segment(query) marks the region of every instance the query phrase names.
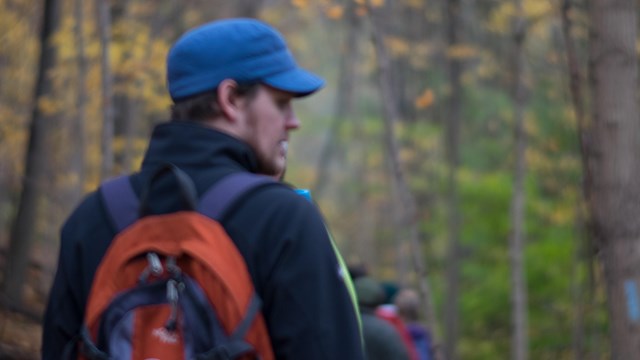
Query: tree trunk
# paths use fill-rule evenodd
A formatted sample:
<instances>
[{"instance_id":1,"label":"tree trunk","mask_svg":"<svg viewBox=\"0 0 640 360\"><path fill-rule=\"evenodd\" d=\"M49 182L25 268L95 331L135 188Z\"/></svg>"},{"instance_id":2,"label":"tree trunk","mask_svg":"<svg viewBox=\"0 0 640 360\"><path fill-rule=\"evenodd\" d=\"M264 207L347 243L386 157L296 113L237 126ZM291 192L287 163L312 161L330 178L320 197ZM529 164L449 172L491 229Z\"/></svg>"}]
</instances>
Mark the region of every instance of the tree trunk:
<instances>
[{"instance_id":1,"label":"tree trunk","mask_svg":"<svg viewBox=\"0 0 640 360\"><path fill-rule=\"evenodd\" d=\"M584 264L592 264L592 258L590 248L590 241L588 228L589 221L583 209L583 204L580 200L576 207L576 218L577 238L572 277L572 300L575 310L572 338L574 359L581 360L586 358L584 345L585 333L585 314L586 304L591 302L592 296L585 291L585 281L579 277L580 267ZM583 194L586 195L587 187L585 183L587 167L586 162L586 138L584 108L583 89L584 83L581 68L579 64L571 31L573 27L571 20L572 2L568 0L563 0L561 12L562 26L567 59L567 65L569 76L570 92L577 125L577 132L583 169L582 184Z\"/></svg>"},{"instance_id":2,"label":"tree trunk","mask_svg":"<svg viewBox=\"0 0 640 360\"><path fill-rule=\"evenodd\" d=\"M135 91L120 91L113 94L114 113L113 126L114 138L123 142L123 146L120 152L114 154L114 166L119 174L125 174L135 170L134 159L134 144L139 120L138 116L140 99L137 95L143 93L142 89L143 85L140 79L132 80L132 76L116 71L119 75L115 75L114 80L116 88L123 89L134 87ZM143 21L132 12L133 0L127 0L119 2L117 11L112 11L111 23L116 24L123 24L126 26ZM151 53L150 49L156 36L160 33L161 29L157 26L161 24L160 18L162 13L157 11L152 22L150 32L150 37L146 45L147 49L143 52L147 57ZM132 33L127 33L120 37L111 39L114 43L123 42L127 43L127 37L132 37L136 35ZM132 60L133 56L130 51L123 62L126 63ZM137 60L144 63L147 61ZM131 96L132 93L137 96Z\"/></svg>"},{"instance_id":3,"label":"tree trunk","mask_svg":"<svg viewBox=\"0 0 640 360\"><path fill-rule=\"evenodd\" d=\"M577 360L587 359L584 345L585 341L585 305L589 300L585 299L586 295L590 300L591 296L585 290L584 281L580 275L581 268L585 262L586 254L586 249L582 240L587 237L584 224L584 215L582 210L582 206L576 206L576 227L577 241L573 259L570 288L571 286L571 299L574 310L574 314L572 330L572 336L573 358Z\"/></svg>"},{"instance_id":4,"label":"tree trunk","mask_svg":"<svg viewBox=\"0 0 640 360\"><path fill-rule=\"evenodd\" d=\"M511 203L511 229L509 245L511 272L512 331L511 344L511 360L528 360L528 340L527 291L525 265L525 240L524 236L525 198L524 182L526 173L526 164L525 155L527 142L524 124L525 91L524 84L524 48L526 29L521 0L515 0L515 11L513 35L514 39L513 68L515 121L515 143L516 149L513 191Z\"/></svg>"},{"instance_id":5,"label":"tree trunk","mask_svg":"<svg viewBox=\"0 0 640 360\"><path fill-rule=\"evenodd\" d=\"M113 83L116 89L120 89L120 91L114 91L112 100L113 106L113 139L117 141L123 141L123 147L113 154L113 165L116 173L124 174L132 170L133 154L132 155L133 141L129 136L134 131L134 122L132 121L136 115L136 103L139 101L136 96L131 96L132 92L127 91L129 87L136 86L131 74L126 73L127 69L118 70L118 64L114 64L114 74ZM114 27L122 26L127 27L143 20L135 17L132 10L133 0L122 0L115 3L110 12L110 23L114 24ZM127 38L135 36L134 32L129 32L118 36L113 36L110 40L115 44L122 46L127 43ZM132 52L127 49L122 63L131 63L133 57ZM139 90L135 90L135 95L142 92ZM148 46L151 46L151 39L149 39ZM148 55L148 50L144 52Z\"/></svg>"},{"instance_id":6,"label":"tree trunk","mask_svg":"<svg viewBox=\"0 0 640 360\"><path fill-rule=\"evenodd\" d=\"M637 67L636 41L637 37L637 5L635 0L590 0L590 15L592 27L590 52L593 116L588 153L588 201L592 219L594 236L604 267L610 323L612 359L631 359L640 354L640 302L638 291L640 276L640 222L637 218L640 210L640 164L637 159L640 149L640 122L638 118Z\"/></svg>"},{"instance_id":7,"label":"tree trunk","mask_svg":"<svg viewBox=\"0 0 640 360\"><path fill-rule=\"evenodd\" d=\"M84 15L83 0L75 0L74 9L76 21L75 35L78 57L77 59L78 63L77 90L76 109L77 113L72 125L72 134L71 138L75 139L74 149L71 153L71 170L76 176L76 180L72 186L71 203L77 203L84 193L85 171L85 156L86 148L85 139L86 137L84 124L86 120L86 115L87 97L88 91L86 83L86 78L88 70L87 60L85 55L84 30Z\"/></svg>"},{"instance_id":8,"label":"tree trunk","mask_svg":"<svg viewBox=\"0 0 640 360\"><path fill-rule=\"evenodd\" d=\"M24 177L17 215L12 227L9 253L4 274L2 292L9 305L17 306L21 304L23 296L23 287L25 283L31 245L33 244L35 235L39 203L42 199L45 168L49 151L46 146L47 123L51 121L51 115L43 112L38 104L38 100L45 95L50 94L53 86L48 74L55 65L56 51L51 39L58 28L60 23L60 11L61 3L57 0L46 0L44 4L43 23L40 36L41 46L33 109L31 119Z\"/></svg>"},{"instance_id":9,"label":"tree trunk","mask_svg":"<svg viewBox=\"0 0 640 360\"><path fill-rule=\"evenodd\" d=\"M102 88L102 103L103 121L101 145L102 158L100 175L102 179L106 179L112 175L114 158L113 151L114 124L113 97L113 81L111 72L110 53L111 19L108 0L97 0L96 7L98 22L98 30L100 35L102 68L101 72Z\"/></svg>"},{"instance_id":10,"label":"tree trunk","mask_svg":"<svg viewBox=\"0 0 640 360\"><path fill-rule=\"evenodd\" d=\"M236 12L235 16L257 18L260 12L262 6L263 0L236 0L235 2Z\"/></svg>"},{"instance_id":11,"label":"tree trunk","mask_svg":"<svg viewBox=\"0 0 640 360\"><path fill-rule=\"evenodd\" d=\"M412 262L417 276L420 293L424 304L424 312L427 323L433 335L432 342L433 346L436 350L435 359L442 359L439 349L439 343L436 335L438 330L430 286L426 274L426 260L420 250L419 235L417 224L417 204L408 187L400 162L398 145L396 139L394 126L399 120L397 105L394 101L390 73L390 60L385 50L382 37L376 24L376 14L371 6L367 6L371 18L372 40L376 56L381 99L384 115L384 140L392 170L392 180L400 201L402 211L400 215L402 226L398 228L398 239L407 239L411 248Z\"/></svg>"},{"instance_id":12,"label":"tree trunk","mask_svg":"<svg viewBox=\"0 0 640 360\"><path fill-rule=\"evenodd\" d=\"M458 327L459 307L459 280L460 265L459 242L461 221L460 216L458 186L457 174L459 163L459 135L461 100L462 94L461 79L462 67L461 60L454 57L448 57L449 79L451 90L449 101L449 114L446 124L445 138L448 173L447 206L448 210L448 240L445 299L444 306L444 319L445 341L444 349L445 357L450 360L457 359L456 351L459 333ZM453 48L461 42L462 25L461 18L461 0L449 0L446 7L448 23L447 40L449 47Z\"/></svg>"},{"instance_id":13,"label":"tree trunk","mask_svg":"<svg viewBox=\"0 0 640 360\"><path fill-rule=\"evenodd\" d=\"M215 19L236 17L255 18L259 18L260 12L265 1L263 0L236 0L232 1L215 1L209 3L214 3L214 5L209 7L208 11L203 9L203 16Z\"/></svg>"},{"instance_id":14,"label":"tree trunk","mask_svg":"<svg viewBox=\"0 0 640 360\"><path fill-rule=\"evenodd\" d=\"M340 59L339 83L336 94L336 103L335 114L324 144L319 157L317 169L317 175L312 189L316 199L320 199L324 193L330 169L330 165L334 154L341 153L341 146L339 136L340 130L352 108L354 95L353 86L355 80L356 68L358 56L358 39L357 34L360 27L360 21L355 11L355 3L350 0L347 10L347 16L346 20L347 30L347 37L342 47L344 54Z\"/></svg>"}]
</instances>

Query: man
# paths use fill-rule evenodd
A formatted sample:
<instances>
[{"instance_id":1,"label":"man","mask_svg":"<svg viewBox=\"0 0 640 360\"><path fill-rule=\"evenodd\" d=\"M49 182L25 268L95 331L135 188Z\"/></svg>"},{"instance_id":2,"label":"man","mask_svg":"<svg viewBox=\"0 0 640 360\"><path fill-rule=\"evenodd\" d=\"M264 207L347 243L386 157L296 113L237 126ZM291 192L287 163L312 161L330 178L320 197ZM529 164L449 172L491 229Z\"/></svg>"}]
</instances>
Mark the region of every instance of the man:
<instances>
[{"instance_id":1,"label":"man","mask_svg":"<svg viewBox=\"0 0 640 360\"><path fill-rule=\"evenodd\" d=\"M301 125L292 108L292 99L312 94L324 85L323 79L297 66L280 33L260 21L247 19L229 19L206 24L183 35L170 50L167 60L168 89L173 100L172 121L155 127L140 171L130 176L130 181L138 195L154 170L166 162L174 163L192 178L200 195L225 175L241 171L276 176L284 171L289 133ZM276 359L362 359L363 355L356 314L321 216L316 207L287 187L279 185L259 187L226 213L221 222L245 259L256 290L263 302L263 311ZM58 359L66 344L78 333L95 270L115 234L107 216L100 196L94 192L88 196L69 218L62 229L59 264L45 315L42 354L44 359ZM160 182L150 205L156 213L172 212L180 208L180 198Z\"/></svg>"}]
</instances>

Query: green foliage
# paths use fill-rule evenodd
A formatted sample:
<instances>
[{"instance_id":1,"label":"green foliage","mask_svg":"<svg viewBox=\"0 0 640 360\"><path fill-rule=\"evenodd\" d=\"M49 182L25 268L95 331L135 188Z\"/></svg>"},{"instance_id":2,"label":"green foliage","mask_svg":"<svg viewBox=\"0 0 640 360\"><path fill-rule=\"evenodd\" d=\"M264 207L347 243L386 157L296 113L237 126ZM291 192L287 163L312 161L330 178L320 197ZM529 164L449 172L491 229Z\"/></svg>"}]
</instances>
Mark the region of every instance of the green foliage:
<instances>
[{"instance_id":1,"label":"green foliage","mask_svg":"<svg viewBox=\"0 0 640 360\"><path fill-rule=\"evenodd\" d=\"M462 242L464 256L462 264L461 281L462 297L460 303L461 328L463 341L460 350L463 358L490 359L497 353L504 353L509 344L510 323L509 300L509 277L510 273L506 247L509 228L508 210L511 191L510 177L503 173L493 173L485 175L464 174L460 176L463 221Z\"/></svg>"},{"instance_id":2,"label":"green foliage","mask_svg":"<svg viewBox=\"0 0 640 360\"><path fill-rule=\"evenodd\" d=\"M461 162L475 171L489 172L496 171L509 171L508 165L514 160L510 157L511 152L505 152L505 148L513 146L513 133L511 100L508 94L502 89L497 89L479 84L473 84L464 90L464 104L461 125Z\"/></svg>"}]
</instances>

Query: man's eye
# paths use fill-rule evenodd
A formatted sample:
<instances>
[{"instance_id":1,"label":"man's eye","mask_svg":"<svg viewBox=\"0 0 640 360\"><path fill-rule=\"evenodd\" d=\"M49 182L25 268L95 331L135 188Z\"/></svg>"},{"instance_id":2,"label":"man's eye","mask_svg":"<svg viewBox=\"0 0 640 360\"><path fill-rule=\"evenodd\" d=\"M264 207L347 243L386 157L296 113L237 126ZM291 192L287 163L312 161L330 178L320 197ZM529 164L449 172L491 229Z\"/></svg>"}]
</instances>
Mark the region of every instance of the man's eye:
<instances>
[{"instance_id":1,"label":"man's eye","mask_svg":"<svg viewBox=\"0 0 640 360\"><path fill-rule=\"evenodd\" d=\"M279 101L277 102L277 106L281 109L285 109L290 105L290 101L286 100L282 100L284 101Z\"/></svg>"}]
</instances>

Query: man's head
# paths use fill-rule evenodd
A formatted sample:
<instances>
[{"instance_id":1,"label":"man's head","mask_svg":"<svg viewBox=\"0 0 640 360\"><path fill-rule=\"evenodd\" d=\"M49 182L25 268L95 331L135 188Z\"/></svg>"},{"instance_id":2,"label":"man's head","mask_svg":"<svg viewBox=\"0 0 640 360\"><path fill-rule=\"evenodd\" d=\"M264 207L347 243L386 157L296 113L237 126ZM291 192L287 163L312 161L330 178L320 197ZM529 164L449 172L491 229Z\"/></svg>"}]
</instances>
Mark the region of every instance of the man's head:
<instances>
[{"instance_id":1,"label":"man's head","mask_svg":"<svg viewBox=\"0 0 640 360\"><path fill-rule=\"evenodd\" d=\"M256 152L261 173L275 175L283 171L286 161L286 152L289 131L298 128L300 124L291 107L291 100L314 93L324 85L324 80L297 65L281 34L265 23L252 19L228 19L209 23L187 32L174 44L167 57L167 80L169 92L174 102L172 118L179 120L195 120L202 121L247 143Z\"/></svg>"},{"instance_id":2,"label":"man's head","mask_svg":"<svg viewBox=\"0 0 640 360\"><path fill-rule=\"evenodd\" d=\"M354 280L354 287L360 308L373 309L384 303L384 296L385 298L384 290L380 283L371 277L367 276L363 276Z\"/></svg>"},{"instance_id":3,"label":"man's head","mask_svg":"<svg viewBox=\"0 0 640 360\"><path fill-rule=\"evenodd\" d=\"M394 304L395 304L398 310L398 314L406 321L414 322L419 320L420 299L418 294L415 290L406 288L399 291L394 300Z\"/></svg>"}]
</instances>

